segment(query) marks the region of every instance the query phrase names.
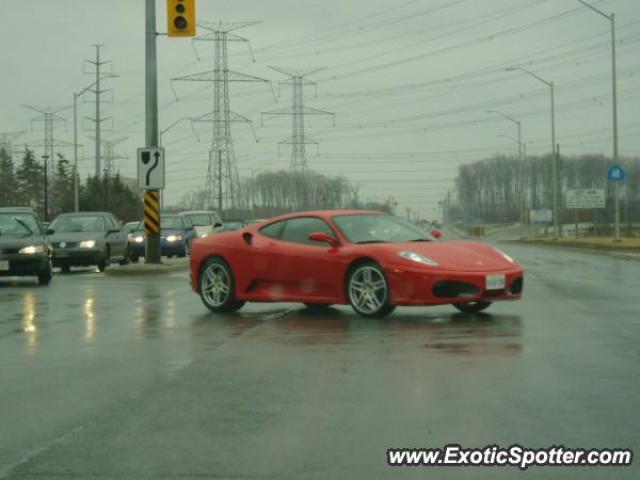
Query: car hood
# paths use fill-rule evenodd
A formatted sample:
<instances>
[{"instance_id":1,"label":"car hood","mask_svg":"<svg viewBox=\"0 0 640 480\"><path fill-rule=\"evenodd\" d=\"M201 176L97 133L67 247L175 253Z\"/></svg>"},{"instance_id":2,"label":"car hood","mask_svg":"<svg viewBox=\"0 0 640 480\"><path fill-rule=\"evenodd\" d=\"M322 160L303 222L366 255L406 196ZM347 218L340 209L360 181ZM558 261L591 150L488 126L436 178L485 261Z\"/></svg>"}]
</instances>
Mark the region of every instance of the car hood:
<instances>
[{"instance_id":1,"label":"car hood","mask_svg":"<svg viewBox=\"0 0 640 480\"><path fill-rule=\"evenodd\" d=\"M171 235L179 235L184 236L184 231L179 229L162 229L161 232L161 236L163 237L167 237Z\"/></svg>"},{"instance_id":2,"label":"car hood","mask_svg":"<svg viewBox=\"0 0 640 480\"><path fill-rule=\"evenodd\" d=\"M484 243L460 241L449 241L445 242L413 242L386 244L377 244L369 245L384 249L391 254L403 251L411 251L428 257L438 263L440 267L433 267L425 265L425 268L439 268L457 271L475 271L480 272L506 270L518 265L509 261L491 246ZM420 265L410 260L404 260L410 264Z\"/></svg>"},{"instance_id":3,"label":"car hood","mask_svg":"<svg viewBox=\"0 0 640 480\"><path fill-rule=\"evenodd\" d=\"M86 240L92 240L96 241L105 239L105 232L64 232L62 233L55 233L48 236L49 241L57 243L62 241L67 242L78 242Z\"/></svg>"},{"instance_id":4,"label":"car hood","mask_svg":"<svg viewBox=\"0 0 640 480\"><path fill-rule=\"evenodd\" d=\"M19 249L25 246L32 245L41 245L45 244L44 240L40 237L35 236L19 237L0 236L0 252L4 250L10 251L15 249Z\"/></svg>"}]
</instances>

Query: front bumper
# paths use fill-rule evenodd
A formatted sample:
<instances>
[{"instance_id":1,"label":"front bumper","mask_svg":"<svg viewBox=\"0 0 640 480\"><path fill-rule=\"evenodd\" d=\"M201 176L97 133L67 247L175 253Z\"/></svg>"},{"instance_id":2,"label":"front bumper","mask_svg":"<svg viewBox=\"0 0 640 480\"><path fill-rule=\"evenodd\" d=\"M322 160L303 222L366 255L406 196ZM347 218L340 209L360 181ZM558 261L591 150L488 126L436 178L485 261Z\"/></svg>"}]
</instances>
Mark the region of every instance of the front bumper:
<instances>
[{"instance_id":1,"label":"front bumper","mask_svg":"<svg viewBox=\"0 0 640 480\"><path fill-rule=\"evenodd\" d=\"M91 266L96 265L104 261L105 254L102 250L93 248L93 249L68 248L66 249L53 249L52 262L54 267Z\"/></svg>"},{"instance_id":2,"label":"front bumper","mask_svg":"<svg viewBox=\"0 0 640 480\"><path fill-rule=\"evenodd\" d=\"M35 276L45 271L48 267L49 258L48 254L44 253L44 254L25 255L19 254L6 254L0 255L0 262L4 262L8 261L9 265L9 270L0 270L0 276Z\"/></svg>"},{"instance_id":3,"label":"front bumper","mask_svg":"<svg viewBox=\"0 0 640 480\"><path fill-rule=\"evenodd\" d=\"M521 298L523 289L523 269L515 265L511 269L480 272L468 272L440 270L436 267L431 270L423 268L398 267L386 267L392 294L392 302L397 305L436 305L458 303L488 301L516 300ZM505 287L500 289L486 289L486 277L493 274L505 274Z\"/></svg>"}]
</instances>

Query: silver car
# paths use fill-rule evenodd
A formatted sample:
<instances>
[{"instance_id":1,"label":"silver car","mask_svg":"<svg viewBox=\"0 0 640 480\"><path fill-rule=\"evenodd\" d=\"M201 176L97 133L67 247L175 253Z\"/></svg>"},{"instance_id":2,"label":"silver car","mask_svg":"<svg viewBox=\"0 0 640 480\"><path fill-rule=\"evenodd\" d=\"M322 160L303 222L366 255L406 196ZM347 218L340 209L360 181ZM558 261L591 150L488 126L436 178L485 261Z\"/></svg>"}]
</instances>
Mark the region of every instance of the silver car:
<instances>
[{"instance_id":1,"label":"silver car","mask_svg":"<svg viewBox=\"0 0 640 480\"><path fill-rule=\"evenodd\" d=\"M222 219L219 213L214 211L201 210L203 211L190 211L182 212L179 214L188 217L194 227L196 238L201 238L211 234L217 233L223 231L223 224Z\"/></svg>"}]
</instances>

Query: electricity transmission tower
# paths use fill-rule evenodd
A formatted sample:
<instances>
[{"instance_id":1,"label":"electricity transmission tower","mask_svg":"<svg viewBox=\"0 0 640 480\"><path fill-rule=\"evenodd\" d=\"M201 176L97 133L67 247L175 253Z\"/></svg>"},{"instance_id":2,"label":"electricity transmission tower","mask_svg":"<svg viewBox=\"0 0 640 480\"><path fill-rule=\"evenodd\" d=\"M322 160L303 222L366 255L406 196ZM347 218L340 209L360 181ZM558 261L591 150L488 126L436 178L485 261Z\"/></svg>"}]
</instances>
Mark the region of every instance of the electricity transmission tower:
<instances>
[{"instance_id":1,"label":"electricity transmission tower","mask_svg":"<svg viewBox=\"0 0 640 480\"><path fill-rule=\"evenodd\" d=\"M214 82L213 111L192 121L212 123L213 131L205 187L205 201L209 209L216 205L220 211L226 208L240 208L242 200L240 189L240 183L231 131L231 122L243 122L251 124L249 119L230 110L229 82L245 82L270 83L268 80L229 70L227 42L244 42L249 45L248 40L230 32L258 23L254 21L249 22L219 23L198 22L198 26L211 33L194 38L194 41L208 41L214 43L214 70L210 71L173 78L171 81Z\"/></svg>"},{"instance_id":2,"label":"electricity transmission tower","mask_svg":"<svg viewBox=\"0 0 640 480\"><path fill-rule=\"evenodd\" d=\"M305 130L305 122L304 120L306 115L333 116L335 125L335 113L304 106L304 87L308 85L318 85L307 77L323 69L321 68L301 70L297 70L271 66L270 68L289 77L289 78L279 83L292 86L292 106L261 113L264 115L287 115L292 116L292 135L279 143L279 146L284 144L291 145L291 160L290 167L291 171L306 174L308 170L308 164L306 154L306 145L314 145L318 146L319 142L306 135Z\"/></svg>"},{"instance_id":3,"label":"electricity transmission tower","mask_svg":"<svg viewBox=\"0 0 640 480\"><path fill-rule=\"evenodd\" d=\"M103 174L109 177L113 176L118 170L114 162L119 159L127 159L127 156L117 155L114 150L114 147L119 144L128 139L128 137L118 137L120 138L109 140L105 139L101 139L101 143L103 151L102 156L104 160L103 165ZM89 138L95 141L95 137L90 136Z\"/></svg>"},{"instance_id":4,"label":"electricity transmission tower","mask_svg":"<svg viewBox=\"0 0 640 480\"><path fill-rule=\"evenodd\" d=\"M71 107L58 107L22 105L25 108L40 113L40 116L33 118L31 122L43 122L44 130L44 138L42 143L32 144L30 145L44 147L44 154L51 160L48 164L47 173L53 179L54 167L54 151L55 147L71 146L68 142L57 141L60 143L56 143L54 138L55 124L61 122L66 123L66 120L61 116L57 114Z\"/></svg>"},{"instance_id":5,"label":"electricity transmission tower","mask_svg":"<svg viewBox=\"0 0 640 480\"><path fill-rule=\"evenodd\" d=\"M0 150L4 150L11 157L13 153L13 141L19 137L27 131L21 129L20 131L0 132Z\"/></svg>"},{"instance_id":6,"label":"electricity transmission tower","mask_svg":"<svg viewBox=\"0 0 640 480\"><path fill-rule=\"evenodd\" d=\"M101 153L101 123L109 119L101 117L101 103L105 101L101 99L101 95L109 91L106 89L101 89L101 80L104 78L100 75L113 76L112 61L101 61L100 50L104 45L95 44L96 52L96 57L95 61L91 60L85 60L85 66L88 64L92 66L90 69L85 68L84 74L95 75L95 86L89 91L95 95L95 118L85 117L95 124L94 130L95 152L95 174L97 178L102 174ZM108 72L103 71L102 67L108 65L111 67Z\"/></svg>"}]
</instances>

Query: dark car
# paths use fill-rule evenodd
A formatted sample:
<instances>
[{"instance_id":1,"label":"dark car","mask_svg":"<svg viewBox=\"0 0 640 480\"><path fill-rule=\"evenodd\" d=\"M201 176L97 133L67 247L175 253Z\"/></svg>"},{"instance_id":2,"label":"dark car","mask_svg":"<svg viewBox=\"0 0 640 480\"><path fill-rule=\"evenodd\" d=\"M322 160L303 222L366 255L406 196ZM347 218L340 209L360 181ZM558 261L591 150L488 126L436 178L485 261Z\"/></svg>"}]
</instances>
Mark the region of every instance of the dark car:
<instances>
[{"instance_id":1,"label":"dark car","mask_svg":"<svg viewBox=\"0 0 640 480\"><path fill-rule=\"evenodd\" d=\"M161 239L160 243L162 256L173 257L173 256L184 257L190 253L191 244L196 235L194 227L186 215L180 214L161 214ZM145 256L145 247L144 224L142 221L138 229L132 234L129 241L130 255L131 260L135 262L141 257Z\"/></svg>"},{"instance_id":2,"label":"dark car","mask_svg":"<svg viewBox=\"0 0 640 480\"><path fill-rule=\"evenodd\" d=\"M52 277L52 267L50 259L51 249L41 225L30 208L10 207L0 208L0 276L37 276L40 284L48 285Z\"/></svg>"},{"instance_id":3,"label":"dark car","mask_svg":"<svg viewBox=\"0 0 640 480\"><path fill-rule=\"evenodd\" d=\"M123 264L127 263L129 258L127 235L119 221L110 212L82 212L80 213L69 213L60 215L52 222L48 231L50 242L53 248L52 262L54 267L60 267L63 272L68 272L73 266L97 266L99 271L103 271L113 261Z\"/></svg>"},{"instance_id":4,"label":"dark car","mask_svg":"<svg viewBox=\"0 0 640 480\"><path fill-rule=\"evenodd\" d=\"M241 220L224 220L222 226L223 231L232 231L239 230L246 227L248 225L245 221Z\"/></svg>"}]
</instances>

